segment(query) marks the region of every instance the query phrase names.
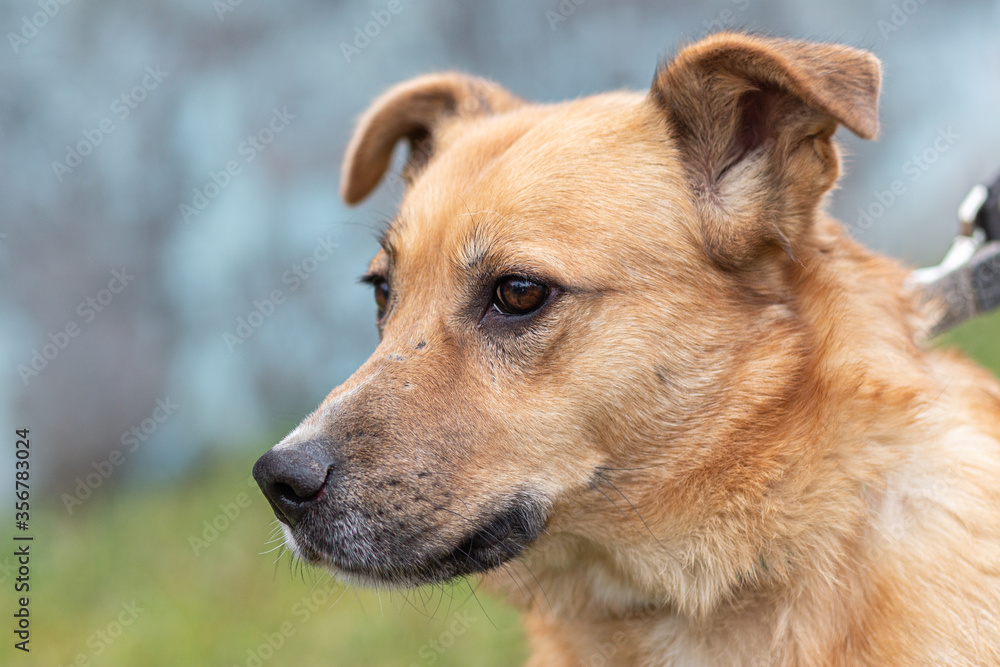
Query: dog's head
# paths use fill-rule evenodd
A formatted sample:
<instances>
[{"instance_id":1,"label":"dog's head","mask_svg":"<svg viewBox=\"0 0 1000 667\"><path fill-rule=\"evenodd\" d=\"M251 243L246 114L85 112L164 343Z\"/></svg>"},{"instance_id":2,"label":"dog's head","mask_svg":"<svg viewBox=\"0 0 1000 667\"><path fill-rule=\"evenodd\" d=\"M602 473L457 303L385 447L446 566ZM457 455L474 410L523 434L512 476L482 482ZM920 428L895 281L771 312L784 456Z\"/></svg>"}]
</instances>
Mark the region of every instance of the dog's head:
<instances>
[{"instance_id":1,"label":"dog's head","mask_svg":"<svg viewBox=\"0 0 1000 667\"><path fill-rule=\"evenodd\" d=\"M390 89L363 115L346 154L342 190L347 202L358 203L380 182L398 141L410 141L406 194L364 279L374 286L381 342L369 360L296 429L257 462L254 472L297 555L361 582L412 585L495 568L534 544L559 541L608 552L640 540L629 504L645 508L655 531L695 532L705 513L740 503L767 483L755 466L769 455L751 435L781 419L786 384L801 376L804 339L791 275L823 245L816 221L821 199L837 179L839 163L832 136L839 123L865 138L875 135L879 67L872 55L846 47L721 33L692 45L658 69L649 94L613 93L552 105L530 105L488 81L453 73L424 76Z\"/></svg>"}]
</instances>

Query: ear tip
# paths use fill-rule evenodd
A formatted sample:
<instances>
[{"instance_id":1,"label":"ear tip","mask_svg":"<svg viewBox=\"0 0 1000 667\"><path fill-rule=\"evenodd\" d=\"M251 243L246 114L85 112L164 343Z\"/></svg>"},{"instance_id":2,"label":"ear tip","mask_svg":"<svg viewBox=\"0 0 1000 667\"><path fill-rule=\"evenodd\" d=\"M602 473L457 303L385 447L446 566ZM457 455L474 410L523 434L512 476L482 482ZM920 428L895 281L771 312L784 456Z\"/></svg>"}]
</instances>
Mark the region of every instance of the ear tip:
<instances>
[{"instance_id":1,"label":"ear tip","mask_svg":"<svg viewBox=\"0 0 1000 667\"><path fill-rule=\"evenodd\" d=\"M877 120L870 121L863 121L861 125L853 129L854 133L861 138L867 140L873 140L877 139L880 131L880 126Z\"/></svg>"},{"instance_id":2,"label":"ear tip","mask_svg":"<svg viewBox=\"0 0 1000 667\"><path fill-rule=\"evenodd\" d=\"M377 165L372 165L363 161L353 141L347 148L342 166L340 185L340 193L342 198L348 205L353 206L365 199L376 187L388 165L388 158L386 164L379 169Z\"/></svg>"},{"instance_id":3,"label":"ear tip","mask_svg":"<svg viewBox=\"0 0 1000 667\"><path fill-rule=\"evenodd\" d=\"M345 172L341 180L340 189L340 193L343 200L350 206L358 205L370 192L372 187L359 183L357 179L350 178L348 172Z\"/></svg>"},{"instance_id":4,"label":"ear tip","mask_svg":"<svg viewBox=\"0 0 1000 667\"><path fill-rule=\"evenodd\" d=\"M347 204L353 206L365 198L372 187L365 189L361 183L362 178L358 168L358 154L356 142L352 140L345 152L340 181L340 195Z\"/></svg>"},{"instance_id":5,"label":"ear tip","mask_svg":"<svg viewBox=\"0 0 1000 667\"><path fill-rule=\"evenodd\" d=\"M359 203L363 197L350 189L347 185L342 184L340 191L342 198L347 205L353 206Z\"/></svg>"},{"instance_id":6,"label":"ear tip","mask_svg":"<svg viewBox=\"0 0 1000 667\"><path fill-rule=\"evenodd\" d=\"M882 63L872 52L855 49L862 57L868 80L865 85L866 90L862 98L867 98L871 101L861 111L857 129L851 128L859 137L870 140L878 138L880 131L879 111L878 107L882 75Z\"/></svg>"},{"instance_id":7,"label":"ear tip","mask_svg":"<svg viewBox=\"0 0 1000 667\"><path fill-rule=\"evenodd\" d=\"M878 108L878 102L876 97L870 105L859 105L849 120L846 118L841 121L847 128L860 138L867 140L872 140L877 139L880 133L881 127Z\"/></svg>"},{"instance_id":8,"label":"ear tip","mask_svg":"<svg viewBox=\"0 0 1000 667\"><path fill-rule=\"evenodd\" d=\"M877 117L877 110L873 111L873 116L863 129L863 133L858 135L865 139L872 140L877 139L880 133L880 123Z\"/></svg>"},{"instance_id":9,"label":"ear tip","mask_svg":"<svg viewBox=\"0 0 1000 667\"><path fill-rule=\"evenodd\" d=\"M877 98L870 104L857 103L854 109L841 113L837 121L861 139L870 140L877 139L880 132L880 121L878 115L878 109Z\"/></svg>"}]
</instances>

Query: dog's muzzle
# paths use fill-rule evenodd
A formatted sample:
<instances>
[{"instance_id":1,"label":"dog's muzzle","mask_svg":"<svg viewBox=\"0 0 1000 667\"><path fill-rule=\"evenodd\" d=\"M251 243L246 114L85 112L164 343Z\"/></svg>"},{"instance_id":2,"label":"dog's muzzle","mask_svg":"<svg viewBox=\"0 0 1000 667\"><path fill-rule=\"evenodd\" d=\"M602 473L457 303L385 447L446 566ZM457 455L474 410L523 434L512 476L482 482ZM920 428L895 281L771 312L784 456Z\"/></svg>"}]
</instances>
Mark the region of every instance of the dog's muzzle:
<instances>
[{"instance_id":1,"label":"dog's muzzle","mask_svg":"<svg viewBox=\"0 0 1000 667\"><path fill-rule=\"evenodd\" d=\"M285 531L285 538L298 558L329 568L352 581L377 585L421 585L496 568L516 557L540 535L546 523L547 507L541 496L525 488L513 489L497 498L479 499L473 508L467 500L453 498L446 476L396 468L381 470L347 459L344 446L328 441L311 441L281 444L265 453L254 465L253 475Z\"/></svg>"}]
</instances>

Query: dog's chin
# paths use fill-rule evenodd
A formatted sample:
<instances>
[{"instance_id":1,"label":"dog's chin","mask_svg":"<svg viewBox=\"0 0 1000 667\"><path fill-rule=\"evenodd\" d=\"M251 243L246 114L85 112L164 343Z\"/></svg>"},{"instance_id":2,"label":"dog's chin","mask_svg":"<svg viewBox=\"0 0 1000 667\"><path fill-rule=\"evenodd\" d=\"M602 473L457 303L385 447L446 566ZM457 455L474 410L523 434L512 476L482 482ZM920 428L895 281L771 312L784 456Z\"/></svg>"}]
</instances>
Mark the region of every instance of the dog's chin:
<instances>
[{"instance_id":1,"label":"dog's chin","mask_svg":"<svg viewBox=\"0 0 1000 667\"><path fill-rule=\"evenodd\" d=\"M547 515L539 502L518 498L505 509L494 514L468 535L444 548L424 553L420 547L377 554L360 540L346 546L336 531L317 539L314 530L302 533L282 523L287 545L296 557L304 562L330 570L338 579L348 584L369 587L411 587L447 581L462 576L490 571L521 555L543 532Z\"/></svg>"}]
</instances>

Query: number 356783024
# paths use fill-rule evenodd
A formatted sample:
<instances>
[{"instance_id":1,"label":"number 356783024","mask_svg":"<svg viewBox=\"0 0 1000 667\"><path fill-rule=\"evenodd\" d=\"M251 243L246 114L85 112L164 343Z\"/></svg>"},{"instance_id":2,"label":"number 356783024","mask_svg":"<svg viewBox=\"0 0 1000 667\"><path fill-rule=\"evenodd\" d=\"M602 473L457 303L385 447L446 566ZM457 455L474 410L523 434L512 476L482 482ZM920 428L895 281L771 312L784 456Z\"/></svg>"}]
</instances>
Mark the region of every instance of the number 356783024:
<instances>
[{"instance_id":1,"label":"number 356783024","mask_svg":"<svg viewBox=\"0 0 1000 667\"><path fill-rule=\"evenodd\" d=\"M20 521L27 521L29 517L29 494L30 444L28 433L28 429L17 429L16 434L16 447L15 494L18 501L15 506L16 513L15 520Z\"/></svg>"}]
</instances>

